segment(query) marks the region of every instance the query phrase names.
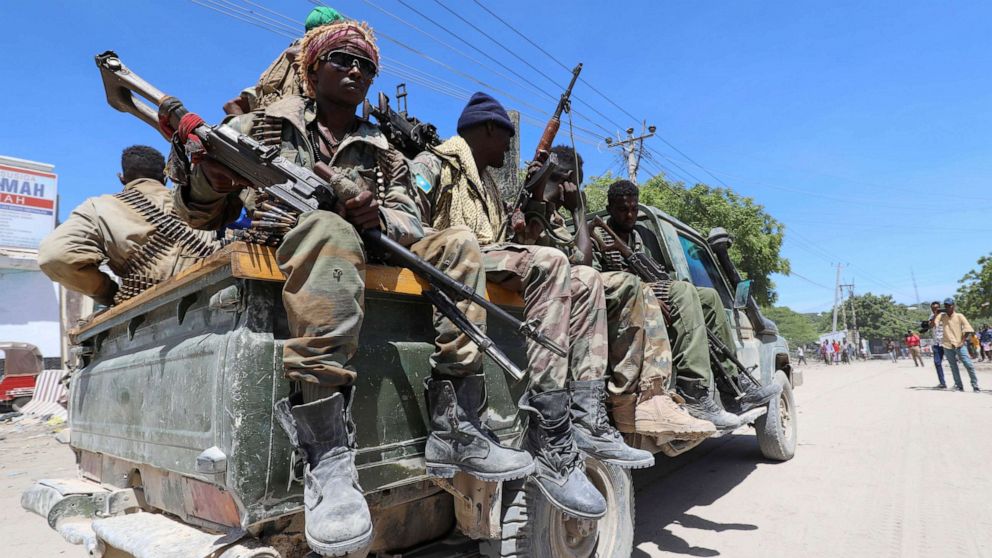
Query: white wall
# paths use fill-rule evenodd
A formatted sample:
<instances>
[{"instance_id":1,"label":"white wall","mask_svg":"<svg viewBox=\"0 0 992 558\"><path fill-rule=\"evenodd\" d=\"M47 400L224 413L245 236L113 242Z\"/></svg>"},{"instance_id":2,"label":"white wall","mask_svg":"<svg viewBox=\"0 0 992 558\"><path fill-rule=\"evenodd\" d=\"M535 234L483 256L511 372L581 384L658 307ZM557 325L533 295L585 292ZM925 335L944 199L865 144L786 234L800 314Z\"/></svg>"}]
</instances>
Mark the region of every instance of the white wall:
<instances>
[{"instance_id":1,"label":"white wall","mask_svg":"<svg viewBox=\"0 0 992 558\"><path fill-rule=\"evenodd\" d=\"M58 293L58 287L41 272L0 268L0 341L14 341L31 343L37 346L44 357L59 357L61 352L60 312Z\"/></svg>"}]
</instances>

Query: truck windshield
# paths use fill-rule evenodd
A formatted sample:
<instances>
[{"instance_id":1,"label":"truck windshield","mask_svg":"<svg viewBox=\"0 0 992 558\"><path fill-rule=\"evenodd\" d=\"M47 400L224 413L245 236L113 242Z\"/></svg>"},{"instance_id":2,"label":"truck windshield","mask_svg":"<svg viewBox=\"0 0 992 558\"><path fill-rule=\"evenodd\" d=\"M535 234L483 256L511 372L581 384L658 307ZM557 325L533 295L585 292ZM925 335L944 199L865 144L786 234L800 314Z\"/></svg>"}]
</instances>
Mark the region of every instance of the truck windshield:
<instances>
[{"instance_id":1,"label":"truck windshield","mask_svg":"<svg viewBox=\"0 0 992 558\"><path fill-rule=\"evenodd\" d=\"M679 240L687 261L692 282L696 287L708 287L717 289L722 294L723 289L718 288L720 275L705 249L695 242L679 234Z\"/></svg>"}]
</instances>

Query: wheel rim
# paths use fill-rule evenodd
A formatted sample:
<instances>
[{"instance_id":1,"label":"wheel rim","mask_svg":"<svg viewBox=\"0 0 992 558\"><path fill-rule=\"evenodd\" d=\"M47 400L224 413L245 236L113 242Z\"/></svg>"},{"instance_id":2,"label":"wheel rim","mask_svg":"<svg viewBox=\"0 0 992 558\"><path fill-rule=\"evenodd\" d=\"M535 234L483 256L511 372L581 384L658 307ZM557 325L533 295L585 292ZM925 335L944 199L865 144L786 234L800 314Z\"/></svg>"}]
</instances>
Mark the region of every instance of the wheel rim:
<instances>
[{"instance_id":1,"label":"wheel rim","mask_svg":"<svg viewBox=\"0 0 992 558\"><path fill-rule=\"evenodd\" d=\"M573 518L557 512L551 527L551 540L555 558L589 558L595 556L610 556L610 549L615 543L614 538L618 528L617 522L616 506L625 504L617 501L618 497L607 477L602 464L589 458L586 462L586 475L607 501L607 515L599 520L590 520Z\"/></svg>"},{"instance_id":2,"label":"wheel rim","mask_svg":"<svg viewBox=\"0 0 992 558\"><path fill-rule=\"evenodd\" d=\"M788 397L786 395L784 389L779 398L779 420L781 429L787 440L791 442L793 435L793 419Z\"/></svg>"}]
</instances>

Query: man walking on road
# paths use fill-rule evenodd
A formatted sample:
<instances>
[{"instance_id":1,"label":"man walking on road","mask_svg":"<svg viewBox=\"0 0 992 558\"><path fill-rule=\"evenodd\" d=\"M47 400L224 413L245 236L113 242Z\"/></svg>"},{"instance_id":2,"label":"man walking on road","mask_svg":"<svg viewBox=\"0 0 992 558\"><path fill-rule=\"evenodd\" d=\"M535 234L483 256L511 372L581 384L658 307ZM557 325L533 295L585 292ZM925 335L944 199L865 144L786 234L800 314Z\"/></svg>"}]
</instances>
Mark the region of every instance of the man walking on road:
<instances>
[{"instance_id":1,"label":"man walking on road","mask_svg":"<svg viewBox=\"0 0 992 558\"><path fill-rule=\"evenodd\" d=\"M797 350L797 364L808 364L805 357L805 352L804 347L800 345Z\"/></svg>"},{"instance_id":2,"label":"man walking on road","mask_svg":"<svg viewBox=\"0 0 992 558\"><path fill-rule=\"evenodd\" d=\"M913 359L914 367L921 366L925 366L921 355L920 344L920 337L911 331L906 331L905 343Z\"/></svg>"},{"instance_id":3,"label":"man walking on road","mask_svg":"<svg viewBox=\"0 0 992 558\"><path fill-rule=\"evenodd\" d=\"M964 391L963 384L959 373L958 362L962 363L967 370L974 392L980 391L974 367L968 353L967 344L970 336L974 335L974 330L964 315L955 311L955 301L951 298L946 298L944 302L944 310L934 318L935 327L942 327L942 346L947 357L955 383L955 390Z\"/></svg>"},{"instance_id":4,"label":"man walking on road","mask_svg":"<svg viewBox=\"0 0 992 558\"><path fill-rule=\"evenodd\" d=\"M939 301L935 301L930 304L932 314L929 320L929 326L932 333L933 342L932 349L933 359L939 382L936 388L942 389L946 389L946 384L942 366L942 362L944 355L944 350L942 346L943 332L943 326L935 321L941 312L941 306Z\"/></svg>"}]
</instances>

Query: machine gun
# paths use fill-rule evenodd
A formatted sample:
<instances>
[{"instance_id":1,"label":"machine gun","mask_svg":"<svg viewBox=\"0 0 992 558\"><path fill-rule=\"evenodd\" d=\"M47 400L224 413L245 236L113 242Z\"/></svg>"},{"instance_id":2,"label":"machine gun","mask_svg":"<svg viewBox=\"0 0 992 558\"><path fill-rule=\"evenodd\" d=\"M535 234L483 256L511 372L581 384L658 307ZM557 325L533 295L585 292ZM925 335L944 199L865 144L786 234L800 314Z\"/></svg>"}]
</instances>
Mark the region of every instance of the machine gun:
<instances>
[{"instance_id":1,"label":"machine gun","mask_svg":"<svg viewBox=\"0 0 992 558\"><path fill-rule=\"evenodd\" d=\"M542 163L541 167L529 174L527 181L518 190L515 202L511 210L511 215L520 212L526 214L528 205L533 201L541 203L546 201L545 191L550 183L565 181L570 176L560 173L556 155L549 152L560 127L562 113L570 111L570 100L572 91L582 69L582 62L572 70L572 77L569 84L561 96L554 112L546 125L535 151L534 161ZM513 229L515 226L511 219L506 222L508 227ZM512 236L513 230L508 231L508 237Z\"/></svg>"},{"instance_id":2,"label":"machine gun","mask_svg":"<svg viewBox=\"0 0 992 558\"><path fill-rule=\"evenodd\" d=\"M400 151L403 155L410 159L422 152L441 143L436 127L432 124L424 122L408 114L403 103L406 97L405 85L401 84L397 86L397 101L400 105L398 111L391 108L388 96L381 92L378 97L378 106L374 107L366 100L363 106L363 113L365 118L374 117L380 130L386 137L390 144Z\"/></svg>"},{"instance_id":3,"label":"machine gun","mask_svg":"<svg viewBox=\"0 0 992 558\"><path fill-rule=\"evenodd\" d=\"M178 99L165 95L125 67L114 52L108 51L96 57L96 63L101 72L109 104L117 110L130 113L156 128L166 137L178 138L185 143L185 151L193 159L208 155L251 182L253 187L298 213L334 207L339 200L349 199L360 192L356 184L326 165L315 165L315 172L299 166L280 156L278 147L265 145L224 125L209 126L197 115L188 111ZM468 300L483 307L488 314L509 325L516 331L563 357L568 353L538 330L540 323L535 320L523 322L489 301L470 287L451 278L377 229L362 231L361 236L367 245L382 252L387 262L409 269L427 281L430 286L424 295L499 365L518 381L524 373L487 337L456 308L454 300ZM135 93L155 104L156 109L137 98Z\"/></svg>"},{"instance_id":4,"label":"machine gun","mask_svg":"<svg viewBox=\"0 0 992 558\"><path fill-rule=\"evenodd\" d=\"M630 248L600 216L594 216L591 222L591 229L601 229L610 239L612 244L608 246L597 234L590 235L597 247L602 253L607 254L610 249L615 250L628 265L633 273L652 286L663 314L669 324L672 320L672 310L664 300L656 286L657 282L670 280L670 277L663 267L647 254L642 252L633 252ZM717 361L725 358L733 363L740 373L747 375L754 383L758 383L751 374L755 367L747 367L736 357L736 352L732 350L710 329L706 328L710 354ZM739 400L744 394L736 383L732 381L724 370L725 378Z\"/></svg>"}]
</instances>

